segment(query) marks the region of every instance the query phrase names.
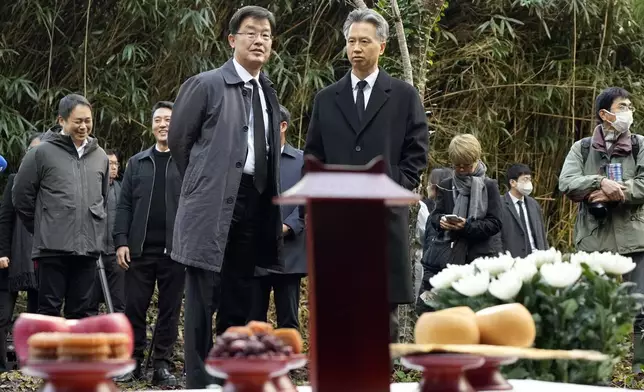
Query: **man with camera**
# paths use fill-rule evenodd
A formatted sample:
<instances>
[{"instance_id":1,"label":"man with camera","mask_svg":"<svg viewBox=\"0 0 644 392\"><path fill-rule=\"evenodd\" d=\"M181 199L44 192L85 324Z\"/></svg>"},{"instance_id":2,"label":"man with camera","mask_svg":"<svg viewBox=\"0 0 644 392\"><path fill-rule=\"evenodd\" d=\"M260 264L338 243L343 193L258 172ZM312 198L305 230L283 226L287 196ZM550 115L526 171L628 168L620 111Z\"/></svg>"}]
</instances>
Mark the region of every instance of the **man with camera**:
<instances>
[{"instance_id":1,"label":"man with camera","mask_svg":"<svg viewBox=\"0 0 644 392\"><path fill-rule=\"evenodd\" d=\"M572 200L580 203L575 229L575 245L578 251L593 252L612 252L630 257L638 266L624 278L637 284L636 292L644 293L644 137L630 133L634 109L627 91L621 88L611 87L601 92L597 98L595 105L597 124L592 136L575 142L565 160L559 179L559 189ZM640 367L644 364L644 346L642 330L644 326L644 318L642 314L636 316L634 335L634 354L632 364L634 373L641 373Z\"/></svg>"}]
</instances>

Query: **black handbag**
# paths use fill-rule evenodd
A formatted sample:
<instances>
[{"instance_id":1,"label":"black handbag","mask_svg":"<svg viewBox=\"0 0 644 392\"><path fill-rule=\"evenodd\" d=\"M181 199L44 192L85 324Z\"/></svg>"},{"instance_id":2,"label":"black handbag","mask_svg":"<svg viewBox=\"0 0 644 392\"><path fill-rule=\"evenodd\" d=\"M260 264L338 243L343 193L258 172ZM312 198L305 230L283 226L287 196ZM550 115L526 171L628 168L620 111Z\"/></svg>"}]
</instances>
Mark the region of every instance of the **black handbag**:
<instances>
[{"instance_id":1,"label":"black handbag","mask_svg":"<svg viewBox=\"0 0 644 392\"><path fill-rule=\"evenodd\" d=\"M428 268L433 272L438 273L449 264L462 265L466 263L467 249L467 242L457 238L456 239L452 238L443 231L433 238L428 250L427 259Z\"/></svg>"}]
</instances>

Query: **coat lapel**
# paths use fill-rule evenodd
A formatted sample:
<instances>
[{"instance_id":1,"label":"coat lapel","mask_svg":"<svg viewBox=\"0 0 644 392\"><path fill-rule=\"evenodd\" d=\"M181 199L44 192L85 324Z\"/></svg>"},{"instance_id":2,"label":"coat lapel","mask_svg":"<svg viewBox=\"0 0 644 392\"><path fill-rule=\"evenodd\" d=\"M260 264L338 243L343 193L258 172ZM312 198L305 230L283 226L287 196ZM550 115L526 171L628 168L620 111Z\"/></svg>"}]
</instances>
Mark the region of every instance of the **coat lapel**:
<instances>
[{"instance_id":1,"label":"coat lapel","mask_svg":"<svg viewBox=\"0 0 644 392\"><path fill-rule=\"evenodd\" d=\"M516 208L511 197L509 193L506 193L505 198L506 207L515 220L521 230L525 232L523 229L523 225L521 223L520 218L516 210ZM527 233L525 233L526 235L527 237Z\"/></svg>"},{"instance_id":2,"label":"coat lapel","mask_svg":"<svg viewBox=\"0 0 644 392\"><path fill-rule=\"evenodd\" d=\"M389 92L391 89L391 80L389 75L381 69L371 92L364 117L359 129L358 133L361 133L372 120L384 104L389 98Z\"/></svg>"},{"instance_id":3,"label":"coat lapel","mask_svg":"<svg viewBox=\"0 0 644 392\"><path fill-rule=\"evenodd\" d=\"M338 88L336 91L336 103L353 130L357 133L360 131L360 125L351 85L350 71L338 84Z\"/></svg>"},{"instance_id":4,"label":"coat lapel","mask_svg":"<svg viewBox=\"0 0 644 392\"><path fill-rule=\"evenodd\" d=\"M538 218L540 216L539 211L536 204L536 201L526 196L526 204L528 212L528 218L530 222L532 233L535 243L535 247L538 249L545 249L545 238L542 239L541 233L543 232L542 224Z\"/></svg>"}]
</instances>

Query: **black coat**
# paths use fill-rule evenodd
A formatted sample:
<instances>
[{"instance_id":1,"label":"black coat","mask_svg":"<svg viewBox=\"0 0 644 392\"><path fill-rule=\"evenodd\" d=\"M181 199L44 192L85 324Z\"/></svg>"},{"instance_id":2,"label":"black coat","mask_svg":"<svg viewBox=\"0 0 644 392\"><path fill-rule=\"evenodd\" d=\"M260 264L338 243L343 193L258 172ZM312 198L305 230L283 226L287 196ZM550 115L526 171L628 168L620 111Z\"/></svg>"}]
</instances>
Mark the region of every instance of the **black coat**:
<instances>
[{"instance_id":1,"label":"black coat","mask_svg":"<svg viewBox=\"0 0 644 392\"><path fill-rule=\"evenodd\" d=\"M52 256L88 256L97 258L105 249L107 191L109 186L109 160L103 149L99 147L97 139L89 137L83 154L80 158L71 137L60 133L57 126L43 135L40 144L26 153L14 180L12 200L17 213L27 229L34 235L32 255L33 259Z\"/></svg>"},{"instance_id":2,"label":"black coat","mask_svg":"<svg viewBox=\"0 0 644 392\"><path fill-rule=\"evenodd\" d=\"M176 218L172 258L185 265L218 272L222 265L248 147L247 135L252 104L250 90L244 87L244 83L238 74L231 59L221 67L189 78L181 87L173 108L172 121L168 135L168 143L172 156L183 179L183 187ZM278 99L272 84L264 74L260 73L259 80L266 98L267 109L269 116L269 137L270 155L268 160L269 178L265 194L272 198L279 195L280 123ZM279 206L269 203L267 218L260 230L259 258L256 262L258 266L283 271L283 263L279 257L282 241L282 222Z\"/></svg>"},{"instance_id":3,"label":"black coat","mask_svg":"<svg viewBox=\"0 0 644 392\"><path fill-rule=\"evenodd\" d=\"M428 133L425 113L417 91L409 84L391 77L381 69L371 92L362 123L359 122L352 90L350 73L334 84L320 91L315 98L304 154L313 156L327 164L364 165L377 156L382 156L385 161L388 175L404 188L411 190L419 185L421 172L427 167ZM408 226L409 214L407 207L390 208L388 229L390 268L389 300L392 304L412 303L414 298L409 250Z\"/></svg>"},{"instance_id":4,"label":"black coat","mask_svg":"<svg viewBox=\"0 0 644 392\"><path fill-rule=\"evenodd\" d=\"M463 230L452 232L457 238L465 240L467 244L466 264L479 257L488 256L497 256L502 250L501 236L502 220L502 214L501 199L497 183L494 179L485 178L484 182L487 190L488 204L486 216L482 219L478 220L468 220ZM439 233L444 231L440 228L440 220L443 215L453 214L455 202L452 194L453 181L452 177L442 181L437 188L436 206L430 217L434 229Z\"/></svg>"},{"instance_id":5,"label":"black coat","mask_svg":"<svg viewBox=\"0 0 644 392\"><path fill-rule=\"evenodd\" d=\"M173 229L182 183L176 166L171 156L166 168L156 168L153 157L154 146L135 155L129 159L123 178L120 195L117 203L115 223L113 231L114 243L116 249L122 246L128 246L132 257L141 256L145 239L155 175L162 174L166 176L166 254L171 254L173 239ZM162 195L155 195L156 198Z\"/></svg>"},{"instance_id":6,"label":"black coat","mask_svg":"<svg viewBox=\"0 0 644 392\"><path fill-rule=\"evenodd\" d=\"M502 240L504 251L509 251L513 257L525 257L531 252L529 240L520 222L520 216L517 212L509 192L504 195L502 200L503 206ZM530 224L530 229L534 235L535 247L539 250L544 250L548 249L547 235L543 221L542 211L537 201L531 197L527 196L524 198Z\"/></svg>"},{"instance_id":7,"label":"black coat","mask_svg":"<svg viewBox=\"0 0 644 392\"><path fill-rule=\"evenodd\" d=\"M121 181L115 180L110 183L108 191L106 213L107 211L107 219L106 240L105 255L115 255L115 249L113 237L113 231L115 223L117 205L118 199L120 196L122 186L121 185Z\"/></svg>"}]
</instances>

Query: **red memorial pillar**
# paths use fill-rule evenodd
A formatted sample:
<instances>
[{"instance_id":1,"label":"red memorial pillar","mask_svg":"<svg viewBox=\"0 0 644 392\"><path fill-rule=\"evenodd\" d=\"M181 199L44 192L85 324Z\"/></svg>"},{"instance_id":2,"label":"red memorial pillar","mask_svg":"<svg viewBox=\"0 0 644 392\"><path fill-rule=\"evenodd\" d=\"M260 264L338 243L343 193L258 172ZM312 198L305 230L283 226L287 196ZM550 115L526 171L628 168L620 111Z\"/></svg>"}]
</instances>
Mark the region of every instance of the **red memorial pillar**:
<instances>
[{"instance_id":1,"label":"red memorial pillar","mask_svg":"<svg viewBox=\"0 0 644 392\"><path fill-rule=\"evenodd\" d=\"M389 351L389 329L387 223L388 207L407 205L419 200L419 196L399 186L386 175L384 162L378 157L365 166L346 166L324 165L313 158L307 157L305 162L307 173L300 182L277 199L278 204L306 204L307 247L309 280L309 356L311 367L310 381L314 392L389 392L391 366Z\"/></svg>"}]
</instances>

